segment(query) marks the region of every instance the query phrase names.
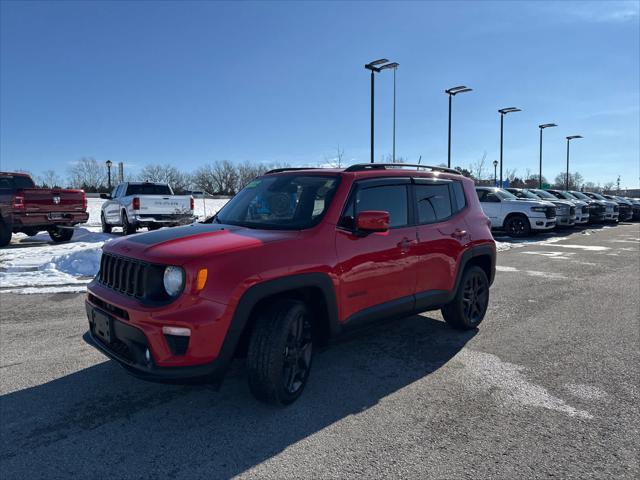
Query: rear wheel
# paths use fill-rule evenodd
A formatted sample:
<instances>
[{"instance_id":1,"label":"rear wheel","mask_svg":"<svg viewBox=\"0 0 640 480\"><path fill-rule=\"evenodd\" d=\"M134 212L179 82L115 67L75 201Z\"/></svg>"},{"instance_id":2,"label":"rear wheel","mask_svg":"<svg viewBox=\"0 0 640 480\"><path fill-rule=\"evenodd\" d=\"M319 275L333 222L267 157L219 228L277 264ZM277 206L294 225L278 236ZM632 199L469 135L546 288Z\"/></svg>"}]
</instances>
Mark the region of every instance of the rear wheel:
<instances>
[{"instance_id":1,"label":"rear wheel","mask_svg":"<svg viewBox=\"0 0 640 480\"><path fill-rule=\"evenodd\" d=\"M442 313L445 320L448 324L455 328L465 330L476 328L482 321L484 317L488 306L489 298L489 284L488 279L483 269L477 266L472 266L464 271L458 290L453 300L442 309Z\"/></svg>"},{"instance_id":2,"label":"rear wheel","mask_svg":"<svg viewBox=\"0 0 640 480\"><path fill-rule=\"evenodd\" d=\"M529 236L531 231L529 220L525 215L519 214L517 215L513 215L507 218L504 227L507 233L512 237L516 238Z\"/></svg>"},{"instance_id":3,"label":"rear wheel","mask_svg":"<svg viewBox=\"0 0 640 480\"><path fill-rule=\"evenodd\" d=\"M50 238L55 242L64 242L69 241L73 237L74 231L72 228L65 228L53 227L55 228L49 231Z\"/></svg>"},{"instance_id":4,"label":"rear wheel","mask_svg":"<svg viewBox=\"0 0 640 480\"><path fill-rule=\"evenodd\" d=\"M123 232L124 236L136 233L136 228L135 224L130 223L127 215L126 211L122 211L122 224Z\"/></svg>"},{"instance_id":5,"label":"rear wheel","mask_svg":"<svg viewBox=\"0 0 640 480\"><path fill-rule=\"evenodd\" d=\"M12 229L1 220L0 221L0 247L3 247L9 245L12 235Z\"/></svg>"},{"instance_id":6,"label":"rear wheel","mask_svg":"<svg viewBox=\"0 0 640 480\"><path fill-rule=\"evenodd\" d=\"M101 213L101 222L102 232L105 233L111 233L112 231L112 226L106 222L106 217L105 219L104 213Z\"/></svg>"},{"instance_id":7,"label":"rear wheel","mask_svg":"<svg viewBox=\"0 0 640 480\"><path fill-rule=\"evenodd\" d=\"M256 398L267 403L282 405L291 404L300 396L307 382L311 366L313 348L312 327L310 315L304 303L292 300L283 300L275 303L267 312L257 319L249 344L247 363L250 390Z\"/></svg>"}]
</instances>

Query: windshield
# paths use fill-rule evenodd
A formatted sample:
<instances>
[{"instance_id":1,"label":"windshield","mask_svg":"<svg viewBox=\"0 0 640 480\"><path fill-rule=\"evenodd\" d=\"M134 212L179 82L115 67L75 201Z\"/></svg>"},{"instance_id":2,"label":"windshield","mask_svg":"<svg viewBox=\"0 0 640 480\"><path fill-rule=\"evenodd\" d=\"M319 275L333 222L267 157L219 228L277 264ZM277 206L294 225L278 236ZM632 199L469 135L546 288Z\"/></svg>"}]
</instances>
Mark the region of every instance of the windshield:
<instances>
[{"instance_id":1,"label":"windshield","mask_svg":"<svg viewBox=\"0 0 640 480\"><path fill-rule=\"evenodd\" d=\"M555 200L556 198L551 194L543 190L535 189L531 191L536 195L541 198Z\"/></svg>"},{"instance_id":2,"label":"windshield","mask_svg":"<svg viewBox=\"0 0 640 480\"><path fill-rule=\"evenodd\" d=\"M556 198L561 199L572 200L576 200L576 197L575 197L570 194L566 192L560 191L549 191L547 192L555 196Z\"/></svg>"},{"instance_id":3,"label":"windshield","mask_svg":"<svg viewBox=\"0 0 640 480\"><path fill-rule=\"evenodd\" d=\"M577 198L581 200L592 200L590 197L582 193L583 192L572 191L571 194L572 195Z\"/></svg>"},{"instance_id":4,"label":"windshield","mask_svg":"<svg viewBox=\"0 0 640 480\"><path fill-rule=\"evenodd\" d=\"M222 208L217 215L205 221L262 229L300 230L312 227L319 222L327 210L335 193L338 183L338 177L332 176L308 175L279 175L261 177L251 182Z\"/></svg>"},{"instance_id":5,"label":"windshield","mask_svg":"<svg viewBox=\"0 0 640 480\"><path fill-rule=\"evenodd\" d=\"M495 193L499 198L504 199L517 199L517 197L510 192L505 190L499 189L495 189Z\"/></svg>"},{"instance_id":6,"label":"windshield","mask_svg":"<svg viewBox=\"0 0 640 480\"><path fill-rule=\"evenodd\" d=\"M608 201L608 199L607 199L601 195L596 193L591 193L591 195L592 197L597 199L602 200Z\"/></svg>"},{"instance_id":7,"label":"windshield","mask_svg":"<svg viewBox=\"0 0 640 480\"><path fill-rule=\"evenodd\" d=\"M519 190L514 189L508 191L513 194L518 198L523 199L530 199L539 200L539 197L527 191L523 190Z\"/></svg>"},{"instance_id":8,"label":"windshield","mask_svg":"<svg viewBox=\"0 0 640 480\"><path fill-rule=\"evenodd\" d=\"M172 191L168 185L144 184L129 184L127 188L126 195L172 195Z\"/></svg>"}]
</instances>

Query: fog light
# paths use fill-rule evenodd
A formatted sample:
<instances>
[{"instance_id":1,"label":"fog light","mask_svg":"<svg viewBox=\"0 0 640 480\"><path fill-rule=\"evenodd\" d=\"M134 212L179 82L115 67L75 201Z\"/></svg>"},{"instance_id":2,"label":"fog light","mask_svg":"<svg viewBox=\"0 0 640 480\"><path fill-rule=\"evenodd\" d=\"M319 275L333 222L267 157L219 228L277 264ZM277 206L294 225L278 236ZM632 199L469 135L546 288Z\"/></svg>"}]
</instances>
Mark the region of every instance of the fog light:
<instances>
[{"instance_id":1,"label":"fog light","mask_svg":"<svg viewBox=\"0 0 640 480\"><path fill-rule=\"evenodd\" d=\"M184 336L189 337L191 333L190 329L188 328L176 327L167 326L163 326L162 329L163 334L169 335L180 336Z\"/></svg>"},{"instance_id":2,"label":"fog light","mask_svg":"<svg viewBox=\"0 0 640 480\"><path fill-rule=\"evenodd\" d=\"M147 348L144 355L147 363L149 366L151 363L151 357L150 350Z\"/></svg>"}]
</instances>

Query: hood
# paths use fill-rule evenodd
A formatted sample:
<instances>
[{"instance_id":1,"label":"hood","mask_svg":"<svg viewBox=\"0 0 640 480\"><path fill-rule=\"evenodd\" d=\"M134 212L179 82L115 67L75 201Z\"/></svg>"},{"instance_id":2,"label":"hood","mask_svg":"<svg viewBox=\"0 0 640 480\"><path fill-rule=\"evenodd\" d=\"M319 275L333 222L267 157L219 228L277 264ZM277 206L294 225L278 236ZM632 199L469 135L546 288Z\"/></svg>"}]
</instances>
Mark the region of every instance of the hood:
<instances>
[{"instance_id":1,"label":"hood","mask_svg":"<svg viewBox=\"0 0 640 480\"><path fill-rule=\"evenodd\" d=\"M514 202L520 204L530 204L530 206L536 206L555 207L554 203L548 201L542 200L538 200L523 198L518 198L514 199L508 198L510 199L504 199L503 202Z\"/></svg>"},{"instance_id":2,"label":"hood","mask_svg":"<svg viewBox=\"0 0 640 480\"><path fill-rule=\"evenodd\" d=\"M556 200L548 200L557 206L557 207L569 209L568 208L575 206L576 205L572 202L568 200L563 200L560 199Z\"/></svg>"},{"instance_id":3,"label":"hood","mask_svg":"<svg viewBox=\"0 0 640 480\"><path fill-rule=\"evenodd\" d=\"M268 243L296 239L301 234L297 231L267 230L261 230L229 225L195 223L190 225L179 227L166 228L151 232L137 234L112 241L105 244L104 251L110 253L138 259L153 263L181 265L199 257L226 253L239 250L246 250L259 247Z\"/></svg>"}]
</instances>

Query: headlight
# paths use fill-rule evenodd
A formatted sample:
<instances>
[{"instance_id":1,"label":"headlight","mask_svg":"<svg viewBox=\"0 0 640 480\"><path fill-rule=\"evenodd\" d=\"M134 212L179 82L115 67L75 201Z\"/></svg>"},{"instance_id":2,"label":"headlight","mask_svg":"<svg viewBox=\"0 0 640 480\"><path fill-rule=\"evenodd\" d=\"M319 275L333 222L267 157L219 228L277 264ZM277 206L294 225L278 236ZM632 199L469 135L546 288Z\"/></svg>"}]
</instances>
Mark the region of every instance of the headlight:
<instances>
[{"instance_id":1,"label":"headlight","mask_svg":"<svg viewBox=\"0 0 640 480\"><path fill-rule=\"evenodd\" d=\"M535 207L531 207L531 210L535 212L543 212L543 213L547 211L547 207L539 206L533 206Z\"/></svg>"},{"instance_id":2,"label":"headlight","mask_svg":"<svg viewBox=\"0 0 640 480\"><path fill-rule=\"evenodd\" d=\"M174 297L181 293L184 287L185 277L183 269L179 267L173 266L169 266L165 268L163 279L164 288L169 296Z\"/></svg>"}]
</instances>

